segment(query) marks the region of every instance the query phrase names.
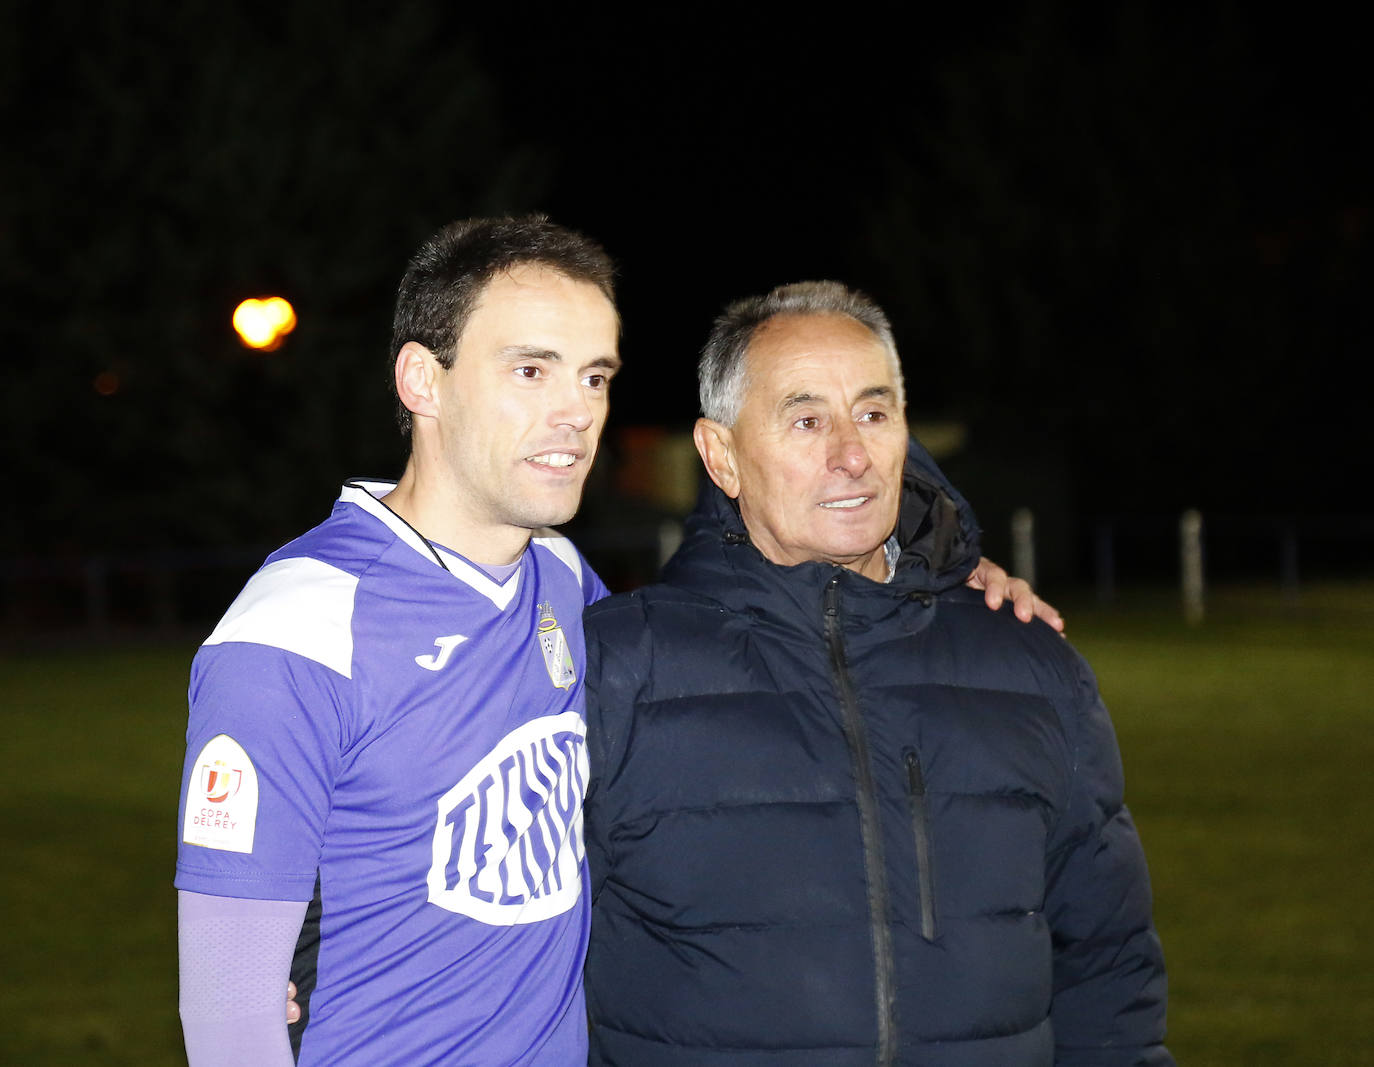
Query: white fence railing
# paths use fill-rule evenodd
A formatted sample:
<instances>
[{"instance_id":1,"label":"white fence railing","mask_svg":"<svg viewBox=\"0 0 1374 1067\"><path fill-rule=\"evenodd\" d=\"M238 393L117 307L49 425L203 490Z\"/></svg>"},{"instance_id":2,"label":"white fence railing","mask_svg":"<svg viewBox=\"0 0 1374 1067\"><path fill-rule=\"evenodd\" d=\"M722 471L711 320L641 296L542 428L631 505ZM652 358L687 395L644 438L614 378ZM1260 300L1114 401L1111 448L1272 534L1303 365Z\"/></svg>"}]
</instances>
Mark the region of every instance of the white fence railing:
<instances>
[{"instance_id":1,"label":"white fence railing","mask_svg":"<svg viewBox=\"0 0 1374 1067\"><path fill-rule=\"evenodd\" d=\"M1374 517L1292 517L1206 516L1192 509L1177 516L1111 517L1083 521L1088 563L1064 584L1091 584L1100 603L1116 602L1120 585L1171 585L1178 590L1180 609L1191 623L1204 620L1209 583L1238 579L1275 581L1285 597L1297 601L1302 583L1314 575L1337 576L1374 571ZM0 636L12 638L57 631L83 630L97 636L111 632L204 629L214 622L270 550L262 549L171 551L0 560ZM673 520L607 529L581 528L572 536L613 589L628 589L650 581L681 540L681 526ZM1028 508L1014 511L1010 525L1010 570L1035 584L1045 578L1037 564L1037 518Z\"/></svg>"}]
</instances>

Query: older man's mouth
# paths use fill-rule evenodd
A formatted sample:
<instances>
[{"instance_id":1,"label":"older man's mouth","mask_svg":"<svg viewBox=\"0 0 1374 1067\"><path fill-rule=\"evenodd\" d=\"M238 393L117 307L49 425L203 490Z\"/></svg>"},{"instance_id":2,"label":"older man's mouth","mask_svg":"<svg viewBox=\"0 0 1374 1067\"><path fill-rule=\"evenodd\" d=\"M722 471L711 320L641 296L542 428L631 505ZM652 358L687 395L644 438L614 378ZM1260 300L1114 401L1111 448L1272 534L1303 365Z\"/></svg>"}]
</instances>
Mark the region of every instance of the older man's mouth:
<instances>
[{"instance_id":1,"label":"older man's mouth","mask_svg":"<svg viewBox=\"0 0 1374 1067\"><path fill-rule=\"evenodd\" d=\"M868 496L855 497L838 500L821 502L820 506L824 508L835 509L850 509L859 507L872 498Z\"/></svg>"}]
</instances>

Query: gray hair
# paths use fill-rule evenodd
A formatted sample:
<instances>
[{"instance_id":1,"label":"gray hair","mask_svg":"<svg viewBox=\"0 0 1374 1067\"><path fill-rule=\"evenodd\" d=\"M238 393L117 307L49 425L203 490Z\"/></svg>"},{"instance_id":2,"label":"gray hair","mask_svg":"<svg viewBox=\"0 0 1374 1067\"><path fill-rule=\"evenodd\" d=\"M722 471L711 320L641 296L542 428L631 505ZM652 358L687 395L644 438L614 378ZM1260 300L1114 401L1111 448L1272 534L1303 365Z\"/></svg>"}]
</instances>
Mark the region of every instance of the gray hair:
<instances>
[{"instance_id":1,"label":"gray hair","mask_svg":"<svg viewBox=\"0 0 1374 1067\"><path fill-rule=\"evenodd\" d=\"M897 387L899 405L905 405L904 382L890 323L881 308L867 295L836 281L808 281L779 286L762 296L749 297L730 303L715 321L698 363L699 395L702 415L725 426L733 426L739 414L747 384L747 349L760 328L776 317L837 314L848 316L871 331L883 347L889 359Z\"/></svg>"}]
</instances>

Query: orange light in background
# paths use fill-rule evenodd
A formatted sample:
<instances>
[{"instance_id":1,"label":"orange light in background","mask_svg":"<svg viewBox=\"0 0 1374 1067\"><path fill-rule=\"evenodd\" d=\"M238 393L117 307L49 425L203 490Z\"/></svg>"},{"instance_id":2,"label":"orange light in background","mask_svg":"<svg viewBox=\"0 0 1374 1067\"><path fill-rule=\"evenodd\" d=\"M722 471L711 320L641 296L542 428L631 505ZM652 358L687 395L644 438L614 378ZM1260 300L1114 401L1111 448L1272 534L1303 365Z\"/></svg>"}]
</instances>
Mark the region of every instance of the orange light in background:
<instances>
[{"instance_id":1,"label":"orange light in background","mask_svg":"<svg viewBox=\"0 0 1374 1067\"><path fill-rule=\"evenodd\" d=\"M297 320L294 310L289 302L280 297L269 297L262 299L250 298L240 303L233 314L233 326L244 346L261 351L272 351L280 347L285 337L295 328Z\"/></svg>"},{"instance_id":2,"label":"orange light in background","mask_svg":"<svg viewBox=\"0 0 1374 1067\"><path fill-rule=\"evenodd\" d=\"M110 396L117 392L121 383L118 374L110 369L97 374L92 383L94 389L100 396Z\"/></svg>"}]
</instances>

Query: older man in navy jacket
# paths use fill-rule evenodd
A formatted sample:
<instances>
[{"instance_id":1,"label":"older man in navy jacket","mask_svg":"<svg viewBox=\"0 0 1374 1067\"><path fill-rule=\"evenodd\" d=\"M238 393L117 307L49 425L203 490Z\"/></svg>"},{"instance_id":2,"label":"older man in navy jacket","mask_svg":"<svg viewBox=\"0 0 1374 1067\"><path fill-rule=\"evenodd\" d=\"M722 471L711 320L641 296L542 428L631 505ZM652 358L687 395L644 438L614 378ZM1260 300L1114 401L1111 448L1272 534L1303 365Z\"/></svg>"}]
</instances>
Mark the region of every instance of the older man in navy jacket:
<instances>
[{"instance_id":1,"label":"older man in navy jacket","mask_svg":"<svg viewBox=\"0 0 1374 1067\"><path fill-rule=\"evenodd\" d=\"M587 612L589 744L593 769L585 816L595 906L586 975L594 1064L681 1065L1164 1065L1165 977L1143 852L1124 801L1118 745L1089 667L1050 627L989 611L963 583L980 556L974 514L907 432L901 367L882 310L838 283L802 283L732 305L717 322L701 360L702 417L694 433L710 482L660 585L603 601Z\"/></svg>"}]
</instances>

